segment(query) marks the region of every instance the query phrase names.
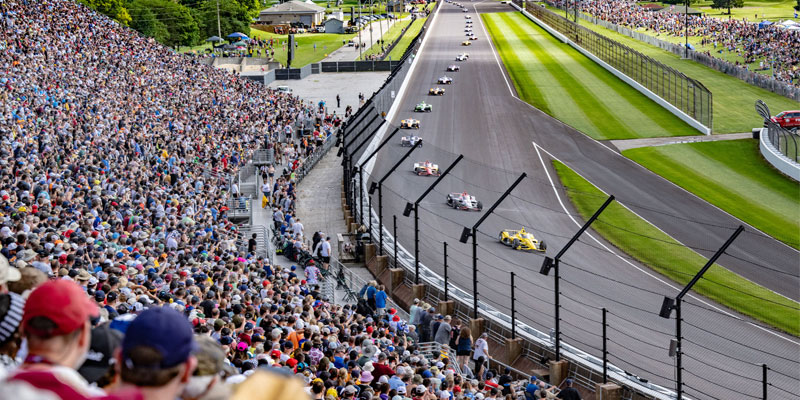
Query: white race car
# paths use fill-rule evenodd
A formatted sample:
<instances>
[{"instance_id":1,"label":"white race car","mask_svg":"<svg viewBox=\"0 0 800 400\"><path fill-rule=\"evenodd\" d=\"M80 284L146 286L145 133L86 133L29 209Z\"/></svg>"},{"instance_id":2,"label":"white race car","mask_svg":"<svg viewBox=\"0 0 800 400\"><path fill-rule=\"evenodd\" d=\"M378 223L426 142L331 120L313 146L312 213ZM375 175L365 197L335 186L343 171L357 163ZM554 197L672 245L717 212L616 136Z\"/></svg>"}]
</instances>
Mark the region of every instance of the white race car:
<instances>
[{"instance_id":1,"label":"white race car","mask_svg":"<svg viewBox=\"0 0 800 400\"><path fill-rule=\"evenodd\" d=\"M419 136L413 135L411 136L405 136L401 137L401 146L404 147L410 147L414 146L417 142L421 142L422 140ZM422 147L422 144L420 144L420 147Z\"/></svg>"},{"instance_id":2,"label":"white race car","mask_svg":"<svg viewBox=\"0 0 800 400\"><path fill-rule=\"evenodd\" d=\"M428 160L424 162L414 163L414 171L417 175L422 176L440 176L439 167L437 164L430 163Z\"/></svg>"},{"instance_id":3,"label":"white race car","mask_svg":"<svg viewBox=\"0 0 800 400\"><path fill-rule=\"evenodd\" d=\"M447 71L456 72L460 71L460 67L457 65L453 64L453 65L448 66Z\"/></svg>"},{"instance_id":4,"label":"white race car","mask_svg":"<svg viewBox=\"0 0 800 400\"><path fill-rule=\"evenodd\" d=\"M462 210L471 211L481 211L483 207L482 203L473 196L468 194L466 191L462 193L454 193L448 194L446 200L448 205L454 208Z\"/></svg>"},{"instance_id":5,"label":"white race car","mask_svg":"<svg viewBox=\"0 0 800 400\"><path fill-rule=\"evenodd\" d=\"M466 53L462 53L464 54L461 54L456 57L456 61L466 61L469 57L470 56Z\"/></svg>"},{"instance_id":6,"label":"white race car","mask_svg":"<svg viewBox=\"0 0 800 400\"><path fill-rule=\"evenodd\" d=\"M443 76L438 79L438 83L441 84L452 84L453 81L452 78L451 78L447 76Z\"/></svg>"}]
</instances>

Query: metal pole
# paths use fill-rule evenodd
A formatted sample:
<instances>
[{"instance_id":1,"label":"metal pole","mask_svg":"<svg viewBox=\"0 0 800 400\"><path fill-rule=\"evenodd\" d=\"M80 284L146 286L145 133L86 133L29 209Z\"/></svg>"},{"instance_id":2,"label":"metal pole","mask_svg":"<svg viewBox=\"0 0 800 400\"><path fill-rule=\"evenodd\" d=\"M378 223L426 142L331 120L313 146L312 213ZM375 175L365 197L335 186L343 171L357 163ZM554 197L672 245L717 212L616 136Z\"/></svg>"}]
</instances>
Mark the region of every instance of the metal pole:
<instances>
[{"instance_id":1,"label":"metal pole","mask_svg":"<svg viewBox=\"0 0 800 400\"><path fill-rule=\"evenodd\" d=\"M683 392L682 385L682 340L681 325L682 321L681 314L681 298L676 298L675 302L676 316L676 337L677 341L676 348L676 384L677 400L683 400L682 394Z\"/></svg>"},{"instance_id":2,"label":"metal pole","mask_svg":"<svg viewBox=\"0 0 800 400\"><path fill-rule=\"evenodd\" d=\"M555 258L554 267L554 291L555 313L555 353L556 361L560 361L560 295L559 284L560 280L559 267L559 258Z\"/></svg>"},{"instance_id":3,"label":"metal pole","mask_svg":"<svg viewBox=\"0 0 800 400\"><path fill-rule=\"evenodd\" d=\"M766 364L762 364L762 399L765 400L767 399L767 391L768 387L767 374L768 368Z\"/></svg>"},{"instance_id":4,"label":"metal pole","mask_svg":"<svg viewBox=\"0 0 800 400\"><path fill-rule=\"evenodd\" d=\"M359 179L359 217L360 221L359 225L362 226L364 225L363 217L364 212L363 195L363 167L359 167L359 173L358 171Z\"/></svg>"},{"instance_id":5,"label":"metal pole","mask_svg":"<svg viewBox=\"0 0 800 400\"><path fill-rule=\"evenodd\" d=\"M447 242L443 242L444 267L444 301L447 301L448 297L448 274L447 251Z\"/></svg>"},{"instance_id":6,"label":"metal pole","mask_svg":"<svg viewBox=\"0 0 800 400\"><path fill-rule=\"evenodd\" d=\"M382 208L382 184L378 184L378 205L379 211L378 209L379 235L379 255L383 255L383 231Z\"/></svg>"},{"instance_id":7,"label":"metal pole","mask_svg":"<svg viewBox=\"0 0 800 400\"><path fill-rule=\"evenodd\" d=\"M688 59L688 19L689 1L687 0L686 3L685 8L686 6L685 13L685 45L684 58Z\"/></svg>"},{"instance_id":8,"label":"metal pole","mask_svg":"<svg viewBox=\"0 0 800 400\"><path fill-rule=\"evenodd\" d=\"M602 345L603 363L603 383L606 384L607 382L607 374L608 368L607 363L608 363L607 340L607 309L602 307L602 331L603 341Z\"/></svg>"},{"instance_id":9,"label":"metal pole","mask_svg":"<svg viewBox=\"0 0 800 400\"><path fill-rule=\"evenodd\" d=\"M516 322L515 299L515 274L512 270L510 273L510 279L511 283L510 287L511 291L511 338L513 341L516 337Z\"/></svg>"},{"instance_id":10,"label":"metal pole","mask_svg":"<svg viewBox=\"0 0 800 400\"><path fill-rule=\"evenodd\" d=\"M397 216L393 214L393 226L394 248L394 255L393 253L394 261L394 266L396 269L398 264L397 261L398 239L397 232Z\"/></svg>"},{"instance_id":11,"label":"metal pole","mask_svg":"<svg viewBox=\"0 0 800 400\"><path fill-rule=\"evenodd\" d=\"M471 231L472 241L472 261L473 283L473 319L478 319L478 297L477 258L477 240L476 238L477 228L473 227Z\"/></svg>"},{"instance_id":12,"label":"metal pole","mask_svg":"<svg viewBox=\"0 0 800 400\"><path fill-rule=\"evenodd\" d=\"M692 279L682 291L677 295L676 299L681 299L696 283L704 274L708 270L733 242L744 229L744 228L741 224L736 230L727 240L723 245L708 261L704 266ZM676 301L676 306L678 304Z\"/></svg>"},{"instance_id":13,"label":"metal pole","mask_svg":"<svg viewBox=\"0 0 800 400\"><path fill-rule=\"evenodd\" d=\"M219 4L219 0L217 0L216 3L217 20L218 30L218 35L221 39L221 28L220 15Z\"/></svg>"},{"instance_id":14,"label":"metal pole","mask_svg":"<svg viewBox=\"0 0 800 400\"><path fill-rule=\"evenodd\" d=\"M418 204L443 180L445 176L449 174L452 169L463 159L463 155L460 154L451 165L445 170L440 175L420 196L413 204L414 214L414 225L415 235L414 244L415 280L415 284L419 284L418 278L419 274L419 252L418 221ZM407 204L406 209L411 205Z\"/></svg>"}]
</instances>

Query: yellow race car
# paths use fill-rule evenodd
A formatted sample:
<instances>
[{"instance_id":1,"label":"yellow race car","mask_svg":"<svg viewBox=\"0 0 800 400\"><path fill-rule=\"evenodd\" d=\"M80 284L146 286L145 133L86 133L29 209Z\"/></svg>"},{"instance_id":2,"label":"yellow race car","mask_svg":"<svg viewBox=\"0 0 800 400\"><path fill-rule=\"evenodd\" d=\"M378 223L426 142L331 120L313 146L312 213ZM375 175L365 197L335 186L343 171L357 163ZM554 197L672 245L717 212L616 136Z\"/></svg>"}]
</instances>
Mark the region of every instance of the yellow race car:
<instances>
[{"instance_id":1,"label":"yellow race car","mask_svg":"<svg viewBox=\"0 0 800 400\"><path fill-rule=\"evenodd\" d=\"M465 41L460 44L463 46L470 46L471 44L471 42L469 41Z\"/></svg>"},{"instance_id":2,"label":"yellow race car","mask_svg":"<svg viewBox=\"0 0 800 400\"><path fill-rule=\"evenodd\" d=\"M519 230L504 230L500 232L499 237L500 242L511 247L516 250L533 251L545 252L547 247L545 242L537 240L534 235L526 231L525 231L524 227Z\"/></svg>"}]
</instances>

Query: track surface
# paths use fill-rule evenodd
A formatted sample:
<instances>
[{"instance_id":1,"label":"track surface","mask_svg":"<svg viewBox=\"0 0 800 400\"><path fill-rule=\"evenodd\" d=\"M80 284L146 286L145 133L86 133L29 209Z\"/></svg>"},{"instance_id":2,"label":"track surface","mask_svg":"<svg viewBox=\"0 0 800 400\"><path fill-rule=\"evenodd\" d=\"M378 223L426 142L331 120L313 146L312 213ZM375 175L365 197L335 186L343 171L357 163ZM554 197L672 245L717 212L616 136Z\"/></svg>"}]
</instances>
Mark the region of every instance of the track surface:
<instances>
[{"instance_id":1,"label":"track surface","mask_svg":"<svg viewBox=\"0 0 800 400\"><path fill-rule=\"evenodd\" d=\"M496 242L497 232L523 225L548 242L551 256L564 245L582 221L565 213L575 214L557 180L544 149L626 204L626 200L660 212L634 207L635 211L683 243L701 244L710 249L720 246L740 221L631 162L603 144L593 140L515 98L477 12L512 11L508 6L493 2L466 2L478 40L463 48L465 12L450 4L443 4L410 81L396 121L411 117L421 120L421 130L402 132L421 136L425 142L384 184L383 216L392 230L391 215L397 215L399 240L409 251L413 249L412 219L401 217L406 201L416 199L434 179L415 176L409 172L413 162L428 159L445 169L460 152L467 158L421 204L421 263L442 275L442 241L448 242L451 283L471 292L473 282L470 261L471 247L457 242L463 226L472 226L481 214L454 210L444 204L445 193L468 191L490 206L523 170L529 176L481 227L479 235L479 297L502 311L509 312L508 270L518 273L517 307L519 319L547 333L553 325L552 278L537 274L542 256L513 251ZM664 294L673 297L681 289L620 253L604 241L584 235L562 259L562 322L563 340L596 355L600 346L600 306L609 308L609 359L619 367L667 387L673 387L674 366L667 353L675 322L657 317ZM701 298L689 294L684 301L684 380L691 397L731 399L760 394L760 365L765 362L771 369L794 378L771 373L769 382L790 392L771 389L769 398L796 398L800 384L800 345L795 338L762 329ZM750 264L724 255L720 263L759 283L792 298L798 299L798 252L774 240L757 234L746 235L747 247L728 251L748 261L763 257L771 266L789 274L770 274ZM380 152L372 177L381 178L407 149L392 144ZM428 89L437 85L435 79L446 74L454 78L444 97L427 96ZM433 113L412 113L414 105L423 100L433 104ZM471 55L467 62L454 62L455 55L465 51ZM444 72L450 64L460 64L461 72ZM686 221L716 221L720 228ZM377 209L377 196L373 196L372 206ZM758 249L759 254L747 254L750 249ZM538 153L533 141L543 148Z\"/></svg>"}]
</instances>

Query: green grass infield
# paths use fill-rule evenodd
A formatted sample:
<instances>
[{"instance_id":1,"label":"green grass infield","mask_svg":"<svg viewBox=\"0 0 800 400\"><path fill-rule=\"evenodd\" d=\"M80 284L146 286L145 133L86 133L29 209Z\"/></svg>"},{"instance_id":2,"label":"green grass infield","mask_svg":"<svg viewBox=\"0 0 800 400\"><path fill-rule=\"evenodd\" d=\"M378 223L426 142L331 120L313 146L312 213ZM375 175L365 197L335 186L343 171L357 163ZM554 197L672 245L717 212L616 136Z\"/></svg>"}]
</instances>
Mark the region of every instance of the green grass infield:
<instances>
[{"instance_id":1,"label":"green grass infield","mask_svg":"<svg viewBox=\"0 0 800 400\"><path fill-rule=\"evenodd\" d=\"M593 229L618 248L656 271L681 285L686 285L708 260L689 248L685 247L657 228L615 201L606 208L597 222L592 225ZM694 286L694 291L721 304L795 336L800 335L800 304L750 281L715 263ZM603 192L565 165L557 161L552 162L572 203L584 219L588 219L600 206L607 197ZM625 227L624 231L613 226Z\"/></svg>"},{"instance_id":2,"label":"green grass infield","mask_svg":"<svg viewBox=\"0 0 800 400\"><path fill-rule=\"evenodd\" d=\"M773 237L795 248L800 248L800 185L776 172L759 154L758 141L750 139L711 142L678 144L630 149L621 152L627 157Z\"/></svg>"}]
</instances>

